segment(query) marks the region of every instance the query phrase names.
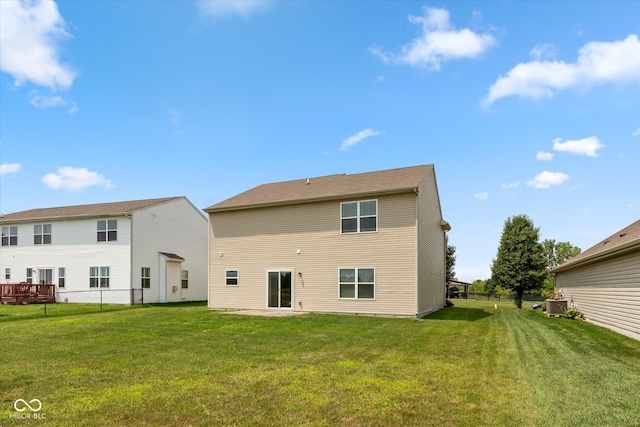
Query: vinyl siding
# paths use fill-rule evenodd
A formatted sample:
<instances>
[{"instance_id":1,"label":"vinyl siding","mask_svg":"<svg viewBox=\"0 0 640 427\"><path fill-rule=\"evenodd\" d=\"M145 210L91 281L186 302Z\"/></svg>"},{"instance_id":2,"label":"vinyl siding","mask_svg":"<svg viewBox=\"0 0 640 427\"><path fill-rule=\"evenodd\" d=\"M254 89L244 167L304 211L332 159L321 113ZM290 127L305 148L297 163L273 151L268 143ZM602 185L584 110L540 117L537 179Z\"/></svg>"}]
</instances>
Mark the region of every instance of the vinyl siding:
<instances>
[{"instance_id":1,"label":"vinyl siding","mask_svg":"<svg viewBox=\"0 0 640 427\"><path fill-rule=\"evenodd\" d=\"M584 314L586 319L634 338L640 340L640 250L621 256L605 260L570 270L557 273L556 278L556 288L561 289L563 295L569 302L570 306L574 306Z\"/></svg>"},{"instance_id":2,"label":"vinyl siding","mask_svg":"<svg viewBox=\"0 0 640 427\"><path fill-rule=\"evenodd\" d=\"M378 232L340 234L340 202L350 202L356 199L214 213L210 214L209 307L215 309L267 309L267 270L292 270L294 279L292 310L304 311L397 315L415 315L416 305L417 259L415 254L417 245L416 226L416 196L412 193L378 198ZM351 300L339 298L338 274L340 268L361 268L374 267L376 272L375 300ZM239 286L225 286L225 271L230 269L239 271Z\"/></svg>"},{"instance_id":3,"label":"vinyl siding","mask_svg":"<svg viewBox=\"0 0 640 427\"><path fill-rule=\"evenodd\" d=\"M132 288L141 289L141 267L151 268L150 288L144 290L144 302L157 302L195 300L203 301L207 299L208 282L207 277L207 219L184 198L180 198L134 212L132 233L133 237L132 270ZM160 252L176 254L185 259L183 263L168 262L174 268L173 264L178 264L178 275L181 269L189 271L189 289L182 289L179 285L177 291L173 292L172 287L175 283L168 284L170 276L160 270L167 267ZM160 277L165 277L165 291L160 291Z\"/></svg>"},{"instance_id":4,"label":"vinyl siding","mask_svg":"<svg viewBox=\"0 0 640 427\"><path fill-rule=\"evenodd\" d=\"M130 283L130 219L124 216L116 217L99 217L87 219L76 219L22 223L18 225L18 246L5 246L0 248L0 271L4 272L4 268L11 268L11 279L6 281L2 275L2 282L16 283L26 281L26 268L36 269L53 268L53 283L58 284L58 267L65 267L65 288L57 290L58 301L81 302L100 302L101 293L98 289L89 287L89 267L110 267L110 283L109 290L102 293L102 302L111 303L129 304L131 300ZM97 242L97 223L98 219L118 219L117 241L105 242ZM33 225L44 223L52 224L52 243L45 245L33 245ZM34 283L37 283L37 275L34 271Z\"/></svg>"},{"instance_id":5,"label":"vinyl siding","mask_svg":"<svg viewBox=\"0 0 640 427\"><path fill-rule=\"evenodd\" d=\"M418 208L418 283L417 314L424 315L444 307L445 301L445 272L446 268L445 259L446 255L445 248L445 234L441 226L441 209L436 184L435 173L433 169L425 178L419 187Z\"/></svg>"}]
</instances>

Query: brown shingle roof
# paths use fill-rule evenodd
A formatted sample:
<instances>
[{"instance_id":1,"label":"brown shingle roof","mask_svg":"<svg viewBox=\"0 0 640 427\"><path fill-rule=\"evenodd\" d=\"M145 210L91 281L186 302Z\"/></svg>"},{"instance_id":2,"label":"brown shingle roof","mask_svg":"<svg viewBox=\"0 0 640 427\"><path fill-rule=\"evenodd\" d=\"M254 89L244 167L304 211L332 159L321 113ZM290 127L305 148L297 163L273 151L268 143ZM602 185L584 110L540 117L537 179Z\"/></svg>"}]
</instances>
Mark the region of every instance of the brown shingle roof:
<instances>
[{"instance_id":1,"label":"brown shingle roof","mask_svg":"<svg viewBox=\"0 0 640 427\"><path fill-rule=\"evenodd\" d=\"M584 251L552 270L552 272L561 271L579 264L586 263L592 260L613 254L617 252L623 251L636 246L640 247L640 219L627 227L606 238L597 244Z\"/></svg>"},{"instance_id":2,"label":"brown shingle roof","mask_svg":"<svg viewBox=\"0 0 640 427\"><path fill-rule=\"evenodd\" d=\"M355 197L404 191L410 191L417 188L426 175L433 170L433 165L423 165L418 166L349 175L345 174L333 175L261 185L204 209L207 212L242 209L273 205L298 203L339 198L349 196Z\"/></svg>"},{"instance_id":3,"label":"brown shingle roof","mask_svg":"<svg viewBox=\"0 0 640 427\"><path fill-rule=\"evenodd\" d=\"M94 204L61 207L33 209L4 215L0 219L0 223L5 223L19 221L62 218L123 214L128 214L138 210L180 198L181 197L171 197L167 198L162 198L142 200L117 202Z\"/></svg>"}]
</instances>

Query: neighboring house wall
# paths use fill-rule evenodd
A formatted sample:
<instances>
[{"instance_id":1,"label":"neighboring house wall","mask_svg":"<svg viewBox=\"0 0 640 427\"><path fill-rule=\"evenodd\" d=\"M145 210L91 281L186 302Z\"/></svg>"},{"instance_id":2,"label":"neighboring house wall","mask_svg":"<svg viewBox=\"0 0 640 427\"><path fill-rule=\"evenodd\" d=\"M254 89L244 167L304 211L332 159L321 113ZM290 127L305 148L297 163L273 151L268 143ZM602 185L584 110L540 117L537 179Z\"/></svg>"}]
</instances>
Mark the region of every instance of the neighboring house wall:
<instances>
[{"instance_id":1,"label":"neighboring house wall","mask_svg":"<svg viewBox=\"0 0 640 427\"><path fill-rule=\"evenodd\" d=\"M588 320L634 338L640 340L640 250L620 256L613 257L597 262L556 273L556 287L569 302L570 307L574 307L582 312Z\"/></svg>"},{"instance_id":2,"label":"neighboring house wall","mask_svg":"<svg viewBox=\"0 0 640 427\"><path fill-rule=\"evenodd\" d=\"M417 310L418 315L424 315L442 308L445 303L445 275L446 266L445 261L446 253L445 234L441 222L441 210L434 171L432 170L425 178L419 187L418 198L418 281Z\"/></svg>"},{"instance_id":3,"label":"neighboring house wall","mask_svg":"<svg viewBox=\"0 0 640 427\"><path fill-rule=\"evenodd\" d=\"M417 196L413 192L379 197L346 199L311 203L210 213L209 271L210 275L209 307L215 309L267 309L267 270L292 270L294 280L292 310L299 311L332 312L412 316L416 314L417 262ZM340 202L378 199L378 232L340 234ZM375 300L339 299L339 268L375 268ZM238 270L238 286L226 286L225 281L225 270Z\"/></svg>"},{"instance_id":4,"label":"neighboring house wall","mask_svg":"<svg viewBox=\"0 0 640 427\"><path fill-rule=\"evenodd\" d=\"M38 283L38 271L44 269L52 269L52 283L59 285L59 268L65 268L65 288L57 288L57 300L73 302L100 302L101 293L99 288L90 288L90 267L109 267L109 291L102 293L103 302L129 304L131 299L130 284L130 219L125 216L59 220L45 220L13 224L18 226L18 246L2 246L0 250L0 271L4 272L6 268L11 268L11 278L7 280L3 274L2 283L15 283L27 281L27 268L33 269L33 283ZM117 219L117 241L97 242L97 221L103 219ZM51 224L51 244L34 245L34 224ZM11 226L8 222L1 226Z\"/></svg>"},{"instance_id":5,"label":"neighboring house wall","mask_svg":"<svg viewBox=\"0 0 640 427\"><path fill-rule=\"evenodd\" d=\"M132 287L137 289L142 287L142 267L150 268L150 287L144 290L144 302L163 302L193 300L207 300L207 219L183 197L175 200L133 212L133 234L132 271ZM189 278L188 288L181 288L180 270L187 270ZM166 264L166 257L161 252L175 254L185 259L183 262L171 261ZM174 275L177 268L177 289L174 291L176 279L166 273L167 267L171 268Z\"/></svg>"},{"instance_id":6,"label":"neighboring house wall","mask_svg":"<svg viewBox=\"0 0 640 427\"><path fill-rule=\"evenodd\" d=\"M39 283L38 271L51 269L51 283L58 285L56 292L58 301L96 303L101 301L105 303L128 304L141 302L142 266L150 269L150 287L144 290L144 302L159 302L193 300L206 300L208 287L207 272L207 218L184 197L150 200L145 207L135 209L127 213L51 219L23 220L13 223L5 219L1 224L2 227L18 226L18 246L0 246L0 283L18 283L27 281L27 268L33 269L32 283ZM97 224L99 220L117 220L117 241L97 241ZM90 267L109 267L109 288L90 287ZM51 244L34 245L34 224L51 224ZM182 288L181 270L188 270L188 288ZM64 287L60 287L60 268L64 268ZM169 261L161 252L179 255ZM130 206L140 206L135 202L118 202ZM62 208L72 212L80 207ZM6 268L10 269L10 277L6 278Z\"/></svg>"}]
</instances>

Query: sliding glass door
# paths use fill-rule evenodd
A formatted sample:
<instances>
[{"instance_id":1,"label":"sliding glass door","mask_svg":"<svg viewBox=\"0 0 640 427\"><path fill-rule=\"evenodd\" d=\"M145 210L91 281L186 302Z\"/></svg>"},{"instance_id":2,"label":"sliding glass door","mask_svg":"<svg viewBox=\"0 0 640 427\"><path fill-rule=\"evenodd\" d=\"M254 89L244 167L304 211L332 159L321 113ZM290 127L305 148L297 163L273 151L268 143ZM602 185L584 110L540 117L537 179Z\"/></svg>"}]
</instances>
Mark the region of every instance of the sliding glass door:
<instances>
[{"instance_id":1,"label":"sliding glass door","mask_svg":"<svg viewBox=\"0 0 640 427\"><path fill-rule=\"evenodd\" d=\"M292 294L292 271L268 271L268 308L291 308Z\"/></svg>"}]
</instances>

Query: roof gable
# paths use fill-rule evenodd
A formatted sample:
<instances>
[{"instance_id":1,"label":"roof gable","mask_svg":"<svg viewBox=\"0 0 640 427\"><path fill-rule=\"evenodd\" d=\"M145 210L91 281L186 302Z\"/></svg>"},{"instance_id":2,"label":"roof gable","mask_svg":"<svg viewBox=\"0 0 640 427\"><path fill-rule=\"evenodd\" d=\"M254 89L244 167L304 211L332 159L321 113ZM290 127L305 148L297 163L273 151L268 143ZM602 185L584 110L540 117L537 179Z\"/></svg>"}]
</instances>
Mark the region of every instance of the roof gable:
<instances>
[{"instance_id":1,"label":"roof gable","mask_svg":"<svg viewBox=\"0 0 640 427\"><path fill-rule=\"evenodd\" d=\"M640 219L627 227L606 238L597 244L584 251L555 268L552 272L560 271L580 263L618 252L632 246L640 245Z\"/></svg>"},{"instance_id":2,"label":"roof gable","mask_svg":"<svg viewBox=\"0 0 640 427\"><path fill-rule=\"evenodd\" d=\"M209 207L203 210L210 212L243 209L265 206L299 203L347 197L372 196L379 194L407 191L412 191L418 187L427 174L433 171L433 165L418 166L349 175L341 174L274 183L260 185Z\"/></svg>"},{"instance_id":3,"label":"roof gable","mask_svg":"<svg viewBox=\"0 0 640 427\"><path fill-rule=\"evenodd\" d=\"M33 209L4 215L0 218L0 223L6 223L16 221L42 220L45 219L60 219L72 217L85 217L105 215L129 214L135 211L182 198L180 197L170 197L168 198L163 198L129 201L71 206Z\"/></svg>"}]
</instances>

